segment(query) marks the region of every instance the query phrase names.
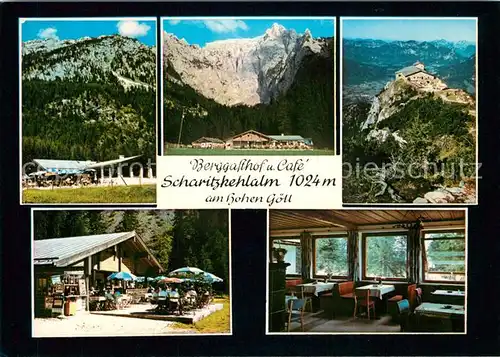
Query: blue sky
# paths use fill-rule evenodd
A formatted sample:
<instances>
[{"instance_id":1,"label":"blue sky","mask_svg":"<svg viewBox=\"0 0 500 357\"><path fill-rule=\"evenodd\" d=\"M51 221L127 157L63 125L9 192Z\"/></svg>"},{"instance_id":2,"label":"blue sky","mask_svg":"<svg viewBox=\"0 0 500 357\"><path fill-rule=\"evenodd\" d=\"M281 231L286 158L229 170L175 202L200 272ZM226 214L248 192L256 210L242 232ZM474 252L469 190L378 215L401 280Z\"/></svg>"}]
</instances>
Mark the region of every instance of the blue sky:
<instances>
[{"instance_id":1,"label":"blue sky","mask_svg":"<svg viewBox=\"0 0 500 357\"><path fill-rule=\"evenodd\" d=\"M86 36L91 37L97 37L103 35L122 34L122 35L135 38L148 46L152 46L156 44L156 36L155 21L143 21L139 19L128 18L121 21L119 20L54 20L42 21L26 20L22 25L22 41L41 39L56 38L61 40L72 39L78 39Z\"/></svg>"},{"instance_id":2,"label":"blue sky","mask_svg":"<svg viewBox=\"0 0 500 357\"><path fill-rule=\"evenodd\" d=\"M438 19L434 20L428 19L405 19L401 20L379 19L373 20L344 19L342 22L342 38L358 38L388 40L404 40L429 41L442 39L454 42L459 41L465 41L476 42L476 21L472 19L456 20Z\"/></svg>"},{"instance_id":3,"label":"blue sky","mask_svg":"<svg viewBox=\"0 0 500 357\"><path fill-rule=\"evenodd\" d=\"M232 39L237 38L253 38L264 34L266 30L276 23L283 25L287 29L293 29L299 33L303 33L308 28L314 37L333 37L335 28L333 19L319 19L315 20L307 19L281 19L277 18L273 19L223 19L209 18L207 19L165 19L163 22L163 30L167 32L175 35L179 38L183 38L190 44L196 44L203 47L206 43L218 40Z\"/></svg>"}]
</instances>

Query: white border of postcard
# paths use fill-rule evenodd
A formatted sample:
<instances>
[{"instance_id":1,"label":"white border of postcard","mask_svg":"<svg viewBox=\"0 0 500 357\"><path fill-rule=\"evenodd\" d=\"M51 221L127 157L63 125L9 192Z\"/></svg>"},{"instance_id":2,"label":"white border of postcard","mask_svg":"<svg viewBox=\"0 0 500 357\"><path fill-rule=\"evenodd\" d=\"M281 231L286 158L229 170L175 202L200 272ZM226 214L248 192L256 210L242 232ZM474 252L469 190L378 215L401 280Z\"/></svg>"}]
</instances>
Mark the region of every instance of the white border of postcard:
<instances>
[{"instance_id":1,"label":"white border of postcard","mask_svg":"<svg viewBox=\"0 0 500 357\"><path fill-rule=\"evenodd\" d=\"M160 32L161 36L159 48L161 52L160 67L160 82L159 89L161 93L161 102L160 115L161 121L160 128L161 136L159 140L161 140L161 156L165 156L164 129L164 119L165 117L163 101L164 101L163 94L163 73L164 63L163 49L164 43L163 39L164 27L164 21L171 20L256 20L326 20L333 21L334 31L334 48L333 87L334 89L332 94L333 100L333 112L334 132L333 130L334 155L339 155L336 149L337 139L337 123L336 119L337 115L337 103L336 99L337 93L337 76L336 72L337 68L337 38L337 16L250 16L186 16L182 17L176 16L166 16L160 18ZM262 159L267 156L262 155Z\"/></svg>"},{"instance_id":2,"label":"white border of postcard","mask_svg":"<svg viewBox=\"0 0 500 357\"><path fill-rule=\"evenodd\" d=\"M465 298L464 307L465 311L464 322L464 332L375 332L356 332L352 331L346 332L269 332L269 271L271 238L270 229L270 211L288 211L287 209L273 210L267 210L267 217L266 252L266 285L265 332L266 335L282 335L286 336L307 335L467 335L467 321L468 311L467 307L468 291L468 267L469 263L468 259L469 239L468 208L459 207L455 208L416 208L398 208L381 207L365 208L345 207L341 209L329 210L316 210L319 211L336 211L340 210L373 211L381 210L388 211L412 210L417 211L464 211L465 213L465 274L466 278L464 286L465 290Z\"/></svg>"},{"instance_id":3,"label":"white border of postcard","mask_svg":"<svg viewBox=\"0 0 500 357\"><path fill-rule=\"evenodd\" d=\"M35 289L33 256L34 246L34 212L37 211L89 211L93 210L102 211L123 211L127 210L166 211L177 211L175 210L166 210L153 208L139 207L86 207L64 208L42 207L35 207L31 209L30 218L31 229L30 230L30 244L31 248L30 257L30 280L31 286L30 290L31 312L31 338L43 339L60 338L60 336L34 336L35 310ZM153 335L149 334L139 335L107 335L103 336L93 335L81 335L72 337L62 336L66 338L74 338L115 337L157 337L184 336L228 336L233 335L233 304L234 306L232 283L233 285L232 268L232 250L231 243L232 239L231 228L232 214L230 209L228 209L228 231L229 277L230 318L229 320L230 328L230 332L226 333L178 333ZM221 211L227 211L222 208Z\"/></svg>"},{"instance_id":4,"label":"white border of postcard","mask_svg":"<svg viewBox=\"0 0 500 357\"><path fill-rule=\"evenodd\" d=\"M339 64L340 74L342 73L343 63L343 21L346 20L396 20L435 20L439 21L446 20L476 20L476 53L475 72L476 76L475 85L476 107L476 198L475 202L469 203L430 203L424 204L402 203L376 203L377 206L419 206L419 205L431 207L454 206L475 206L479 204L479 169L481 164L479 162L479 129L478 125L479 95L478 91L479 87L478 49L479 45L478 36L478 17L405 17L396 17L339 17L339 40L340 62ZM340 108L340 155L342 155L343 147L342 125L343 113L343 77L340 75L339 103ZM375 205L372 203L342 203L346 206L356 206Z\"/></svg>"},{"instance_id":5,"label":"white border of postcard","mask_svg":"<svg viewBox=\"0 0 500 357\"><path fill-rule=\"evenodd\" d=\"M22 24L28 21L67 21L118 21L122 20L147 21L155 21L154 31L155 31L156 50L157 52L159 39L157 29L158 25L156 17L83 17L67 18L63 17L59 18L18 18L18 40L19 82L19 143L19 199L20 205L66 206L64 205L80 206L87 206L91 205L108 206L118 206L127 204L140 205L156 205L156 195L155 202L147 203L136 203L132 202L116 203L103 203L99 202L83 203L39 203L23 202L23 189L21 179L23 175L23 149L22 140L23 136L22 125L22 46ZM156 51L155 61L156 65L155 78L156 85L155 100L155 128L156 132L155 149L156 156L158 156L158 135L159 131L158 124L158 82L158 74L157 53Z\"/></svg>"}]
</instances>

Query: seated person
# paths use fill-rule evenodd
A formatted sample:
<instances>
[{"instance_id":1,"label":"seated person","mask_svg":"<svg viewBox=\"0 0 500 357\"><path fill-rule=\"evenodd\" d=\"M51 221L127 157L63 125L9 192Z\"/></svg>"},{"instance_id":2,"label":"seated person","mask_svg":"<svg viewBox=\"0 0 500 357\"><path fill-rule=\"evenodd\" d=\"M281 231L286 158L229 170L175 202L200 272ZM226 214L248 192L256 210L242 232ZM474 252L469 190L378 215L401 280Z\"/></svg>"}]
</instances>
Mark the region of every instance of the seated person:
<instances>
[{"instance_id":1,"label":"seated person","mask_svg":"<svg viewBox=\"0 0 500 357\"><path fill-rule=\"evenodd\" d=\"M174 290L169 291L169 297L172 299L176 299L180 297L180 296L176 289L172 289Z\"/></svg>"},{"instance_id":2,"label":"seated person","mask_svg":"<svg viewBox=\"0 0 500 357\"><path fill-rule=\"evenodd\" d=\"M158 297L162 299L166 299L168 297L168 293L167 291L160 288L158 293Z\"/></svg>"}]
</instances>

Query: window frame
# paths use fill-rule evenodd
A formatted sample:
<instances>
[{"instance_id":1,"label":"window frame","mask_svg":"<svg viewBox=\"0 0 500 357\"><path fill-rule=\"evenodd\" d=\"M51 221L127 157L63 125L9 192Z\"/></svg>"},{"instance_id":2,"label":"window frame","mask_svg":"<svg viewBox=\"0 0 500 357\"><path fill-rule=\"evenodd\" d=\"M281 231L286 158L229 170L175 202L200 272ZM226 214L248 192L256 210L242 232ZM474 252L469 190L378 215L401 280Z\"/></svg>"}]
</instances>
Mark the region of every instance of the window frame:
<instances>
[{"instance_id":1,"label":"window frame","mask_svg":"<svg viewBox=\"0 0 500 357\"><path fill-rule=\"evenodd\" d=\"M300 241L301 237L299 236L285 236L281 237L270 237L269 258L271 263L272 262L274 261L273 253L273 249L274 241L279 240L283 240L290 239L299 240L299 245L301 245ZM286 278L287 277L296 278L301 278L303 274L293 274L285 273Z\"/></svg>"},{"instance_id":2,"label":"window frame","mask_svg":"<svg viewBox=\"0 0 500 357\"><path fill-rule=\"evenodd\" d=\"M424 283L435 283L442 284L461 285L465 285L467 278L467 233L465 228L463 229L453 229L431 230L425 230L421 232L421 255L420 259L421 263L422 281ZM463 281L437 280L430 279L426 279L426 269L427 265L426 261L427 253L425 246L425 240L439 240L435 238L433 239L426 239L425 236L426 234L447 233L453 233L458 232L465 234L463 238L458 237L454 238L445 238L442 240L456 240L463 239L465 243L465 253L464 262L466 271L462 273L453 273L459 275L463 275L466 279ZM435 273L450 273L448 272L432 272Z\"/></svg>"},{"instance_id":3,"label":"window frame","mask_svg":"<svg viewBox=\"0 0 500 357\"><path fill-rule=\"evenodd\" d=\"M367 276L367 261L368 257L367 250L367 242L368 238L373 237L401 236L405 236L407 245L405 258L406 262L404 267L405 271L405 275L407 275L406 272L408 264L408 243L409 235L408 231L393 231L389 232L363 233L362 234L362 250L361 252L363 257L361 271L362 269L361 280L374 280L375 276ZM404 282L408 282L408 276L395 278L389 277L384 277L383 280L385 281Z\"/></svg>"},{"instance_id":4,"label":"window frame","mask_svg":"<svg viewBox=\"0 0 500 357\"><path fill-rule=\"evenodd\" d=\"M349 245L348 236L345 234L337 234L333 235L317 235L312 237L313 242L312 243L312 265L313 271L312 278L326 278L326 275L321 275L316 273L316 240L321 239L326 239L335 238L340 239L344 238L347 243L347 273L345 276L335 275L330 276L333 279L344 279L348 278L349 270Z\"/></svg>"}]
</instances>

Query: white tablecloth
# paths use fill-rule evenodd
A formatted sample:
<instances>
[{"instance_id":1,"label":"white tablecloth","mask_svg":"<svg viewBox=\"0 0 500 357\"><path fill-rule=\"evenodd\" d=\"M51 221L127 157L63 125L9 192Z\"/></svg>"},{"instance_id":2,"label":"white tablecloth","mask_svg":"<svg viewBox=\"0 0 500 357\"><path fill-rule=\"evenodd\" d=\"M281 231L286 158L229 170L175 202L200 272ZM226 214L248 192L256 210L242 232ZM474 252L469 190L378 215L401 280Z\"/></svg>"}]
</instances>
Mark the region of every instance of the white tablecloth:
<instances>
[{"instance_id":1,"label":"white tablecloth","mask_svg":"<svg viewBox=\"0 0 500 357\"><path fill-rule=\"evenodd\" d=\"M299 288L305 293L311 293L317 296L322 292L332 290L335 284L334 282L325 283L323 282L319 282L315 283L311 283L301 284L295 285Z\"/></svg>"},{"instance_id":2,"label":"white tablecloth","mask_svg":"<svg viewBox=\"0 0 500 357\"><path fill-rule=\"evenodd\" d=\"M443 317L449 317L453 315L457 315L460 316L465 314L464 306L458 305L449 305L433 303L424 302L414 310L417 314L430 316Z\"/></svg>"},{"instance_id":3,"label":"white tablecloth","mask_svg":"<svg viewBox=\"0 0 500 357\"><path fill-rule=\"evenodd\" d=\"M465 297L465 293L464 291L450 290L434 290L436 291L432 292L433 295L452 296L461 297Z\"/></svg>"},{"instance_id":4,"label":"white tablecloth","mask_svg":"<svg viewBox=\"0 0 500 357\"><path fill-rule=\"evenodd\" d=\"M380 285L376 284L371 284L361 287L360 287L355 290L370 290L370 296L382 299L384 295L390 292L395 291L395 289L394 285L388 285L384 284Z\"/></svg>"}]
</instances>

